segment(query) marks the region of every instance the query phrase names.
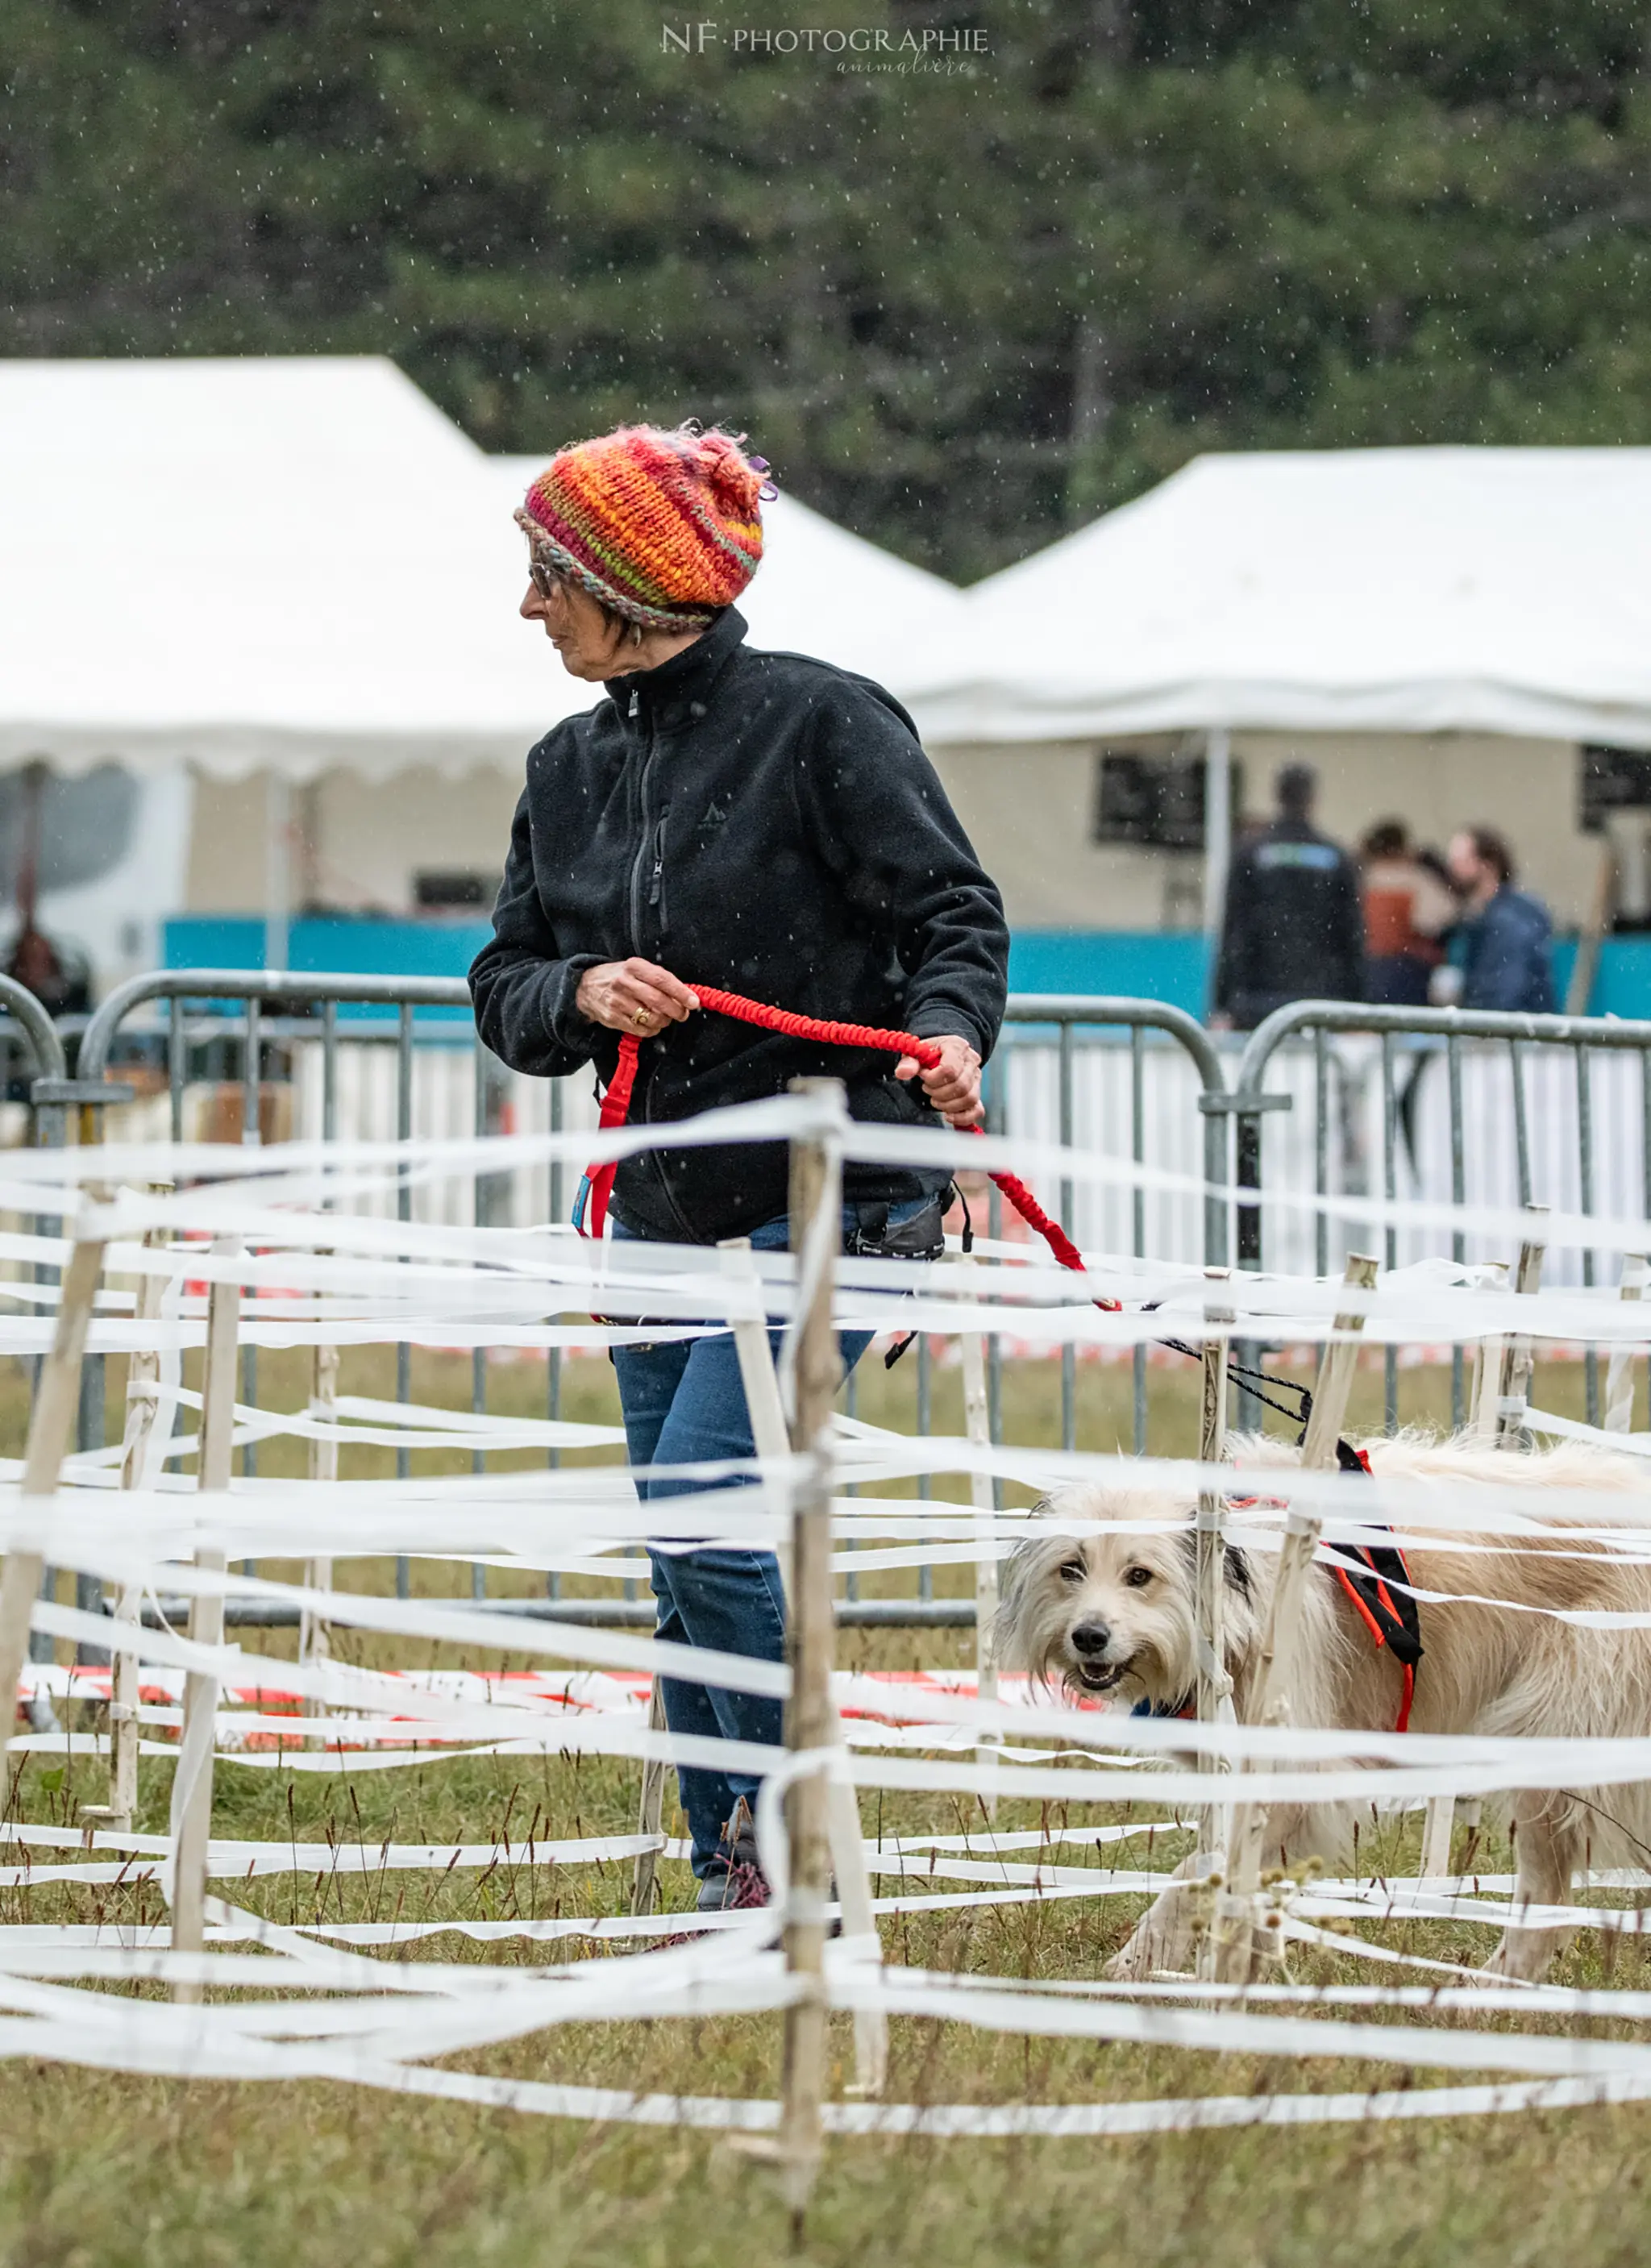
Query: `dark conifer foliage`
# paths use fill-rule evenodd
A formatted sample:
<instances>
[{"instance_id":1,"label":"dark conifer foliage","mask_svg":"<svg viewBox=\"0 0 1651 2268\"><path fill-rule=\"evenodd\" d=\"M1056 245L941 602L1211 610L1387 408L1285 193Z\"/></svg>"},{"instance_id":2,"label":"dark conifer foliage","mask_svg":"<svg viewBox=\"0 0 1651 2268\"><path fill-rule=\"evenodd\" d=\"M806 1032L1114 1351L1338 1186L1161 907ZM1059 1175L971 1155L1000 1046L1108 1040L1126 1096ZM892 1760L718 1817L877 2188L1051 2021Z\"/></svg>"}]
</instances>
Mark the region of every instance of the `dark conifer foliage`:
<instances>
[{"instance_id":1,"label":"dark conifer foliage","mask_svg":"<svg viewBox=\"0 0 1651 2268\"><path fill-rule=\"evenodd\" d=\"M1522 0L834 0L794 11L772 0L723 18L700 53L665 36L697 18L635 0L10 0L0 18L0 342L13 355L388 351L488 448L542 449L619 418L700 416L746 427L790 489L870 537L967 581L1139 492L1199 450L1424 442L1610 442L1651 439L1651 209L1645 10L1614 0L1564 8ZM976 33L988 51L946 71L844 70L820 48L780 53L737 31L882 29L893 42Z\"/></svg>"}]
</instances>

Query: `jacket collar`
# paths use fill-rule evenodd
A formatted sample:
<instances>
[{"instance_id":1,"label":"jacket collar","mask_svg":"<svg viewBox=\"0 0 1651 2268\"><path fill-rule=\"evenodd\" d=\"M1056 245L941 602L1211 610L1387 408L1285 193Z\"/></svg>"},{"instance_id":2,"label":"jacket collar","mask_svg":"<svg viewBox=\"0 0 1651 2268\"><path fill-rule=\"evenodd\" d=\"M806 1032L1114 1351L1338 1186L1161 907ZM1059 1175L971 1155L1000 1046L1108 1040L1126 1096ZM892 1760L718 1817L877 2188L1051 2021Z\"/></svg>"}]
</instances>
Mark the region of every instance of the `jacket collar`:
<instances>
[{"instance_id":1,"label":"jacket collar","mask_svg":"<svg viewBox=\"0 0 1651 2268\"><path fill-rule=\"evenodd\" d=\"M605 681L606 689L623 720L634 713L658 729L671 730L696 721L704 714L720 674L746 636L748 624L732 604L721 610L711 625L693 644L652 670L636 672Z\"/></svg>"}]
</instances>

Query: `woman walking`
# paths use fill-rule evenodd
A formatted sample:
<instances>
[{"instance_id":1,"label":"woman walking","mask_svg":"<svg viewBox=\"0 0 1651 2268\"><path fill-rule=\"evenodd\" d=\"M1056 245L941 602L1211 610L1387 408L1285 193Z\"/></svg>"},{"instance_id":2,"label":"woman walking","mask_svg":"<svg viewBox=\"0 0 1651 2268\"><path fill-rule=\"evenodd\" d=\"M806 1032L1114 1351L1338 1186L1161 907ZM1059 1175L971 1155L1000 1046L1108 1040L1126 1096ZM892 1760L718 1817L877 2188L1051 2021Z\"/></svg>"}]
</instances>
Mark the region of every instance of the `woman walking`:
<instances>
[{"instance_id":1,"label":"woman walking","mask_svg":"<svg viewBox=\"0 0 1651 2268\"><path fill-rule=\"evenodd\" d=\"M630 1117L656 1123L783 1092L800 1075L842 1078L856 1119L894 1125L977 1123L981 1065L996 1042L1006 998L1007 937L999 894L980 866L903 709L881 688L814 658L753 650L733 602L761 562L763 466L727 434L638 426L564 449L532 485L516 517L529 541L529 583L520 613L540 626L571 674L605 686L596 707L556 726L531 750L489 943L469 973L480 1035L502 1062L530 1075L563 1076L588 1063L610 1081L622 1033L643 1040ZM713 1484L647 1476L650 1469L755 1455L731 1335L614 1350L630 1460L645 1498ZM620 1165L612 1198L617 1236L702 1244L747 1234L757 1249L786 1246L786 1156L782 1145L654 1149ZM650 1552L660 1638L780 1660L785 1605L772 1553L709 1549ZM748 1773L679 1771L702 1908L766 1900L748 1822L757 1781ZM847 1249L937 1255L946 1173L848 1165L843 1228ZM695 981L812 1017L903 1028L939 1045L938 1065L807 1042L699 1012ZM666 1679L664 1709L674 1732L778 1745L778 1702ZM843 1335L851 1368L868 1338Z\"/></svg>"}]
</instances>

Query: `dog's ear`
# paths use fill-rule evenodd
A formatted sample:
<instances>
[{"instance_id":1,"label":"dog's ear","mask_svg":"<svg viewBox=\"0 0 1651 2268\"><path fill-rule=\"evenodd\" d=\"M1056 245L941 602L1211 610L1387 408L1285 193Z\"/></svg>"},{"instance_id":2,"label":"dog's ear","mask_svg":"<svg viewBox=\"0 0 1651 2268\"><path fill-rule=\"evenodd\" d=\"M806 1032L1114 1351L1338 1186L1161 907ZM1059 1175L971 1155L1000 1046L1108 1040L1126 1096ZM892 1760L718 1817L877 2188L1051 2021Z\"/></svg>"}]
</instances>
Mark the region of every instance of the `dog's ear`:
<instances>
[{"instance_id":1,"label":"dog's ear","mask_svg":"<svg viewBox=\"0 0 1651 2268\"><path fill-rule=\"evenodd\" d=\"M991 1641L993 1655L1001 1668L1019 1668L1029 1666L1024 1660L1023 1612L1027 1602L1026 1574L1034 1547L1028 1539L1021 1541L999 1565L999 1597L992 1624Z\"/></svg>"},{"instance_id":2,"label":"dog's ear","mask_svg":"<svg viewBox=\"0 0 1651 2268\"><path fill-rule=\"evenodd\" d=\"M1246 1600L1252 1599L1254 1593L1254 1578L1248 1557L1237 1545L1229 1543L1226 1547L1224 1557L1224 1579L1227 1585ZM1195 1528L1190 1527L1182 1532L1181 1540L1187 1558L1190 1573L1196 1574L1198 1554L1198 1535Z\"/></svg>"}]
</instances>

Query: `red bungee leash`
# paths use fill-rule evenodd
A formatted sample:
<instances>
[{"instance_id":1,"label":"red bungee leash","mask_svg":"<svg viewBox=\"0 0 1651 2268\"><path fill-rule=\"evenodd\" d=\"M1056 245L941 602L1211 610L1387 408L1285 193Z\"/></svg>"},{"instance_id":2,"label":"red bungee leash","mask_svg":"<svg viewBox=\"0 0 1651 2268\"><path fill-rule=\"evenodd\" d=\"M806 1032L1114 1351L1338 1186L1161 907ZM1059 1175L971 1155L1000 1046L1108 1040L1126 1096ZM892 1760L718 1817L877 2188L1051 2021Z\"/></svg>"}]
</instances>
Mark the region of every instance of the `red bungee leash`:
<instances>
[{"instance_id":1,"label":"red bungee leash","mask_svg":"<svg viewBox=\"0 0 1651 2268\"><path fill-rule=\"evenodd\" d=\"M913 1057L924 1070L934 1068L942 1059L939 1045L910 1033L806 1017L714 988L693 985L701 1007L790 1037L863 1049L875 1049ZM1057 1260L1070 1270L1086 1272L1082 1256L1059 1224L1050 1218L1028 1187L1013 1174L994 1172L989 1177L1013 1207L1045 1241ZM636 1078L640 1042L635 1035L620 1035L618 1065L602 1099L599 1123L604 1131L626 1123ZM618 1164L615 1161L588 1169L581 1182L572 1220L581 1234L601 1236ZM1095 1304L1109 1310L1120 1307L1117 1300L1100 1299Z\"/></svg>"},{"instance_id":2,"label":"red bungee leash","mask_svg":"<svg viewBox=\"0 0 1651 2268\"><path fill-rule=\"evenodd\" d=\"M1409 1572L1401 1550L1396 1545L1348 1549L1360 1564L1355 1572L1336 1565L1332 1571L1378 1646L1388 1646L1402 1666L1403 1694L1396 1730L1408 1729L1420 1646L1416 1601L1406 1593L1389 1592L1386 1575L1408 1583ZM924 1069L933 1068L942 1057L939 1045L908 1033L811 1018L766 1005L736 994L698 985L691 987L704 1009L790 1036L814 1042L911 1055ZM1062 1266L1087 1273L1081 1255L1060 1226L1048 1216L1027 1186L1012 1174L992 1172L989 1177L1021 1216L1042 1235ZM621 1035L617 1066L601 1103L600 1125L605 1130L626 1123L638 1063L639 1038ZM615 1160L587 1170L581 1182L572 1220L582 1235L601 1236L617 1166ZM1338 1462L1344 1469L1371 1469L1365 1454L1338 1441ZM1117 1311L1122 1302L1101 1297L1095 1306ZM1194 1354L1195 1349L1173 1341L1164 1343L1181 1353ZM1303 1432L1311 1396L1304 1395ZM1257 1503L1257 1498L1234 1498L1235 1505Z\"/></svg>"}]
</instances>

